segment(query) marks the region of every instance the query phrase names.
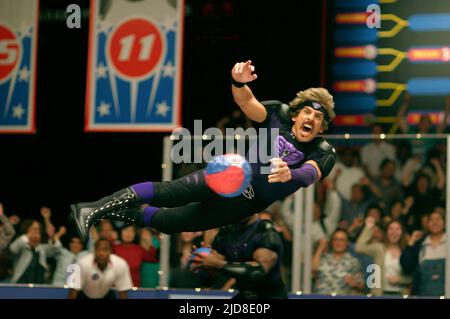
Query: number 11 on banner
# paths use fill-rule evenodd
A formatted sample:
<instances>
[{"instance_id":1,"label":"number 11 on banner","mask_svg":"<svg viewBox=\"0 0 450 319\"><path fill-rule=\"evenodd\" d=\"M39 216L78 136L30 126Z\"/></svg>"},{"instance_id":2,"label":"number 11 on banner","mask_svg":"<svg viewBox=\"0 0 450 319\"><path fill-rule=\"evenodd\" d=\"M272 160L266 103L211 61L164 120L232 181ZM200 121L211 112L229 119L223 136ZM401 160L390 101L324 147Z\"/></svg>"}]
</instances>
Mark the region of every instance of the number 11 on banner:
<instances>
[{"instance_id":1,"label":"number 11 on banner","mask_svg":"<svg viewBox=\"0 0 450 319\"><path fill-rule=\"evenodd\" d=\"M144 16L141 11L127 15L123 6L120 11L121 17L113 21L108 21L108 13L102 21L98 21L97 27L91 32L86 109L86 131L170 131L180 125L181 48L181 14L173 8L173 17L168 16L166 11L163 15L150 8L162 1L143 1L139 4L149 5L148 12L153 13L152 17ZM130 5L131 10L136 8L128 2L122 1L123 5ZM95 21L100 19L94 13Z\"/></svg>"}]
</instances>

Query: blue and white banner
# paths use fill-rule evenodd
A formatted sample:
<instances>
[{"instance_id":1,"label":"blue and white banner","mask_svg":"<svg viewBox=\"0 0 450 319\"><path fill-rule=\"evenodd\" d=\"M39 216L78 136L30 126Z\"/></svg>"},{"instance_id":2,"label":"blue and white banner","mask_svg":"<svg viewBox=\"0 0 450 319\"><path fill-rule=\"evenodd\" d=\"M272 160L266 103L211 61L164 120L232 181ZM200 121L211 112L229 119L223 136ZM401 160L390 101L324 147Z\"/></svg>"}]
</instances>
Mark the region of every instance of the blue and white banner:
<instances>
[{"instance_id":1,"label":"blue and white banner","mask_svg":"<svg viewBox=\"0 0 450 319\"><path fill-rule=\"evenodd\" d=\"M120 132L147 131L170 131L181 125L181 87L183 20L184 0L91 0L90 29L86 107L86 131Z\"/></svg>"},{"instance_id":2,"label":"blue and white banner","mask_svg":"<svg viewBox=\"0 0 450 319\"><path fill-rule=\"evenodd\" d=\"M35 133L35 99L36 65L39 7L39 0L0 0L0 133Z\"/></svg>"}]
</instances>

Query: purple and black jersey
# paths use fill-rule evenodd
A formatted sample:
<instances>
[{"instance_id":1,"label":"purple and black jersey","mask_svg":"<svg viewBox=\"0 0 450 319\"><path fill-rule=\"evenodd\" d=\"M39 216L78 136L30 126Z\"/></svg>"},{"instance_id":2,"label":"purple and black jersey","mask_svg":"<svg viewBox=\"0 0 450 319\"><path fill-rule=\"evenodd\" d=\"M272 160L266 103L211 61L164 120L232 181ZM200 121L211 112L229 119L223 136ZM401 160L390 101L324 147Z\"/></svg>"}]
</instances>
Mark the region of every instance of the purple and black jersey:
<instances>
[{"instance_id":1,"label":"purple and black jersey","mask_svg":"<svg viewBox=\"0 0 450 319\"><path fill-rule=\"evenodd\" d=\"M300 178L296 178L298 172L301 167L306 161L313 160L317 163L322 173L322 178L326 177L329 173L329 169L323 169L322 164L327 157L335 157L334 149L322 137L316 137L312 142L299 142L293 134L292 129L293 123L289 111L289 106L278 101L266 101L262 103L267 111L267 116L263 123L261 123L262 127L267 128L267 132L266 136L258 135L259 141L252 144L249 150L249 154L254 154L258 152L257 148L264 144L271 151L272 157L278 157L287 163L291 171L293 179L285 183L269 183L267 174L262 173L264 167L269 167L271 163L263 163L259 160L255 163L250 160L253 172L251 184L258 196L266 201L271 202L282 199L298 190L301 187L307 186ZM279 130L278 136L271 136L272 133L271 128L275 128ZM260 139L266 139L264 142Z\"/></svg>"}]
</instances>

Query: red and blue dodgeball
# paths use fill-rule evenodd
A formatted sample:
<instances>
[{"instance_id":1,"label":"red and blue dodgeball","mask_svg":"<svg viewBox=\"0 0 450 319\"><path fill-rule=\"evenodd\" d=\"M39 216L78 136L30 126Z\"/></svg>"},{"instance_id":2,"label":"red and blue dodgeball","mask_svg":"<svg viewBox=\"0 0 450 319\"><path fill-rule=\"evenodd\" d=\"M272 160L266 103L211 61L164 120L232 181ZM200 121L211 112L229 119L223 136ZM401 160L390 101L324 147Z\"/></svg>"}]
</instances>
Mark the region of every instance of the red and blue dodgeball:
<instances>
[{"instance_id":1,"label":"red and blue dodgeball","mask_svg":"<svg viewBox=\"0 0 450 319\"><path fill-rule=\"evenodd\" d=\"M207 269L202 267L198 267L194 269L193 270L193 266L200 266L200 262L201 264L199 257L195 254L199 254L203 256L209 256L211 253L211 248L205 247L200 247L193 251L189 259L189 264L188 262L189 269L201 279L203 283L209 285L211 280L212 280L216 273L217 272L212 269Z\"/></svg>"},{"instance_id":2,"label":"red and blue dodgeball","mask_svg":"<svg viewBox=\"0 0 450 319\"><path fill-rule=\"evenodd\" d=\"M243 156L236 154L226 154L214 157L212 161L207 164L205 176L205 180L208 187L218 194L225 197L235 197L240 195L250 184L252 173L251 166Z\"/></svg>"}]
</instances>

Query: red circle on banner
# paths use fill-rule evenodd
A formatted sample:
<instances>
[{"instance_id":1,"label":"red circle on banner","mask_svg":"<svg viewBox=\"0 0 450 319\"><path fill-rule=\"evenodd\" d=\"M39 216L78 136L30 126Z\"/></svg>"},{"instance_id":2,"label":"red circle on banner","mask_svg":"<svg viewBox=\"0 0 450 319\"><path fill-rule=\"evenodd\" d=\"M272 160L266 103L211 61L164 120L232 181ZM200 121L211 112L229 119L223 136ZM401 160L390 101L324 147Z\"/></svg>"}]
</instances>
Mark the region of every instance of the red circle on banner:
<instances>
[{"instance_id":1,"label":"red circle on banner","mask_svg":"<svg viewBox=\"0 0 450 319\"><path fill-rule=\"evenodd\" d=\"M160 30L151 22L142 18L133 18L118 25L112 33L109 43L108 50L110 60L114 68L122 75L126 77L137 78L147 77L152 73L161 60L163 53L163 39Z\"/></svg>"},{"instance_id":2,"label":"red circle on banner","mask_svg":"<svg viewBox=\"0 0 450 319\"><path fill-rule=\"evenodd\" d=\"M12 72L18 64L20 55L20 46L17 37L11 29L4 25L0 24L0 81L4 80L11 76Z\"/></svg>"}]
</instances>

